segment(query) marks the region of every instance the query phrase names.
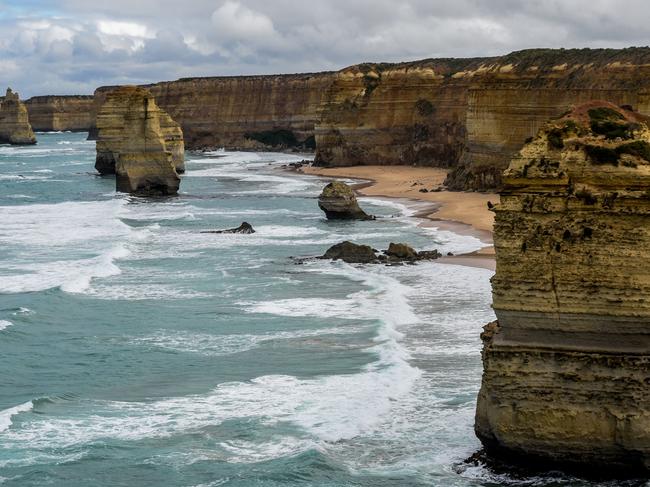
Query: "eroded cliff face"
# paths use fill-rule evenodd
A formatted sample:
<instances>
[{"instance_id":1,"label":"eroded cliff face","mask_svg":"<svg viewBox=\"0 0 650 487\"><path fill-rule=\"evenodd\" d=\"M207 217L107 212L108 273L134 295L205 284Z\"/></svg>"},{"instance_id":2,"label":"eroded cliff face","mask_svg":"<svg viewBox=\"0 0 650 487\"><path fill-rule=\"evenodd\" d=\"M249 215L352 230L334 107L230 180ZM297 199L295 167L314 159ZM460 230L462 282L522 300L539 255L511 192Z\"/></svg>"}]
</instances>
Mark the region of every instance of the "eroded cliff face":
<instances>
[{"instance_id":1,"label":"eroded cliff face","mask_svg":"<svg viewBox=\"0 0 650 487\"><path fill-rule=\"evenodd\" d=\"M0 99L0 143L7 143L15 145L31 145L37 142L29 120L28 114L24 104L20 101L18 93L14 93L9 87L4 97Z\"/></svg>"},{"instance_id":2,"label":"eroded cliff face","mask_svg":"<svg viewBox=\"0 0 650 487\"><path fill-rule=\"evenodd\" d=\"M180 129L165 112L157 106L153 96L145 89L133 86L127 86L113 89L107 96L97 115L98 138L96 144L97 155L95 168L102 174L116 174L116 187L118 191L147 195L168 195L177 193L180 181L176 168L183 165L183 160L174 159L180 154L177 148L182 142L182 134L178 135ZM174 132L173 138L168 134Z\"/></svg>"},{"instance_id":3,"label":"eroded cliff face","mask_svg":"<svg viewBox=\"0 0 650 487\"><path fill-rule=\"evenodd\" d=\"M57 131L88 131L94 123L93 106L94 99L92 95L85 96L81 95L73 96L36 96L25 101L25 105L29 114L29 119L34 130L46 132Z\"/></svg>"},{"instance_id":4,"label":"eroded cliff face","mask_svg":"<svg viewBox=\"0 0 650 487\"><path fill-rule=\"evenodd\" d=\"M511 158L548 118L562 114L573 105L596 99L604 99L619 105L629 105L639 112L650 115L650 48L633 48L620 50L607 49L561 50L542 49L516 52L502 57L469 59L429 60L394 65L388 64L354 66L338 73L323 100L322 115L316 128L317 162L325 167L362 164L412 164L448 167L452 169L447 183L451 189L493 189L501 184L500 176Z\"/></svg>"},{"instance_id":5,"label":"eroded cliff face","mask_svg":"<svg viewBox=\"0 0 650 487\"><path fill-rule=\"evenodd\" d=\"M158 105L172 117L182 128L187 148L192 149L225 147L231 149L314 149L314 128L319 112L322 95L331 82L332 73L314 74L199 78L184 79L145 86L154 96ZM101 106L105 94L111 91L112 87L101 87L95 93L95 107Z\"/></svg>"},{"instance_id":6,"label":"eroded cliff face","mask_svg":"<svg viewBox=\"0 0 650 487\"><path fill-rule=\"evenodd\" d=\"M593 102L574 109L570 114L548 123L513 159L503 176L504 187L496 213L494 237L497 265L493 280L493 305L498 321L485 327L483 352L484 374L477 407L475 431L490 452L530 461L544 461L591 471L619 469L626 471L650 468L650 328L650 268L647 255L650 244L650 135L646 117L605 102Z\"/></svg>"}]
</instances>

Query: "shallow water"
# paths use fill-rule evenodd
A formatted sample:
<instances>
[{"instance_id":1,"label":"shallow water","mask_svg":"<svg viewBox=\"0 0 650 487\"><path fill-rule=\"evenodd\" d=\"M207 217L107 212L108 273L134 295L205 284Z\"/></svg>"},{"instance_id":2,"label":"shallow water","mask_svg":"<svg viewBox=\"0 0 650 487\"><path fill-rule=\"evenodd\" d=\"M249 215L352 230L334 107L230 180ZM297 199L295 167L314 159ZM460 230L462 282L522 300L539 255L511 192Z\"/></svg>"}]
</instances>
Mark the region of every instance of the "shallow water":
<instances>
[{"instance_id":1,"label":"shallow water","mask_svg":"<svg viewBox=\"0 0 650 487\"><path fill-rule=\"evenodd\" d=\"M94 143L85 141L85 134L40 134L37 147L0 147L0 411L0 484L8 486L60 485L65 486L268 486L277 485L364 486L583 485L570 479L513 479L494 475L481 467L466 468L461 462L480 447L471 430L481 371L479 335L482 325L492 319L488 270L434 263L397 267L357 266L321 261L298 265L288 257L320 255L332 244L348 239L385 249L390 241L406 241L418 248L458 252L475 250L482 245L475 238L419 227L407 208L395 202L364 198L361 205L381 218L371 222L326 222L315 200L324 180L284 173L278 165L303 159L294 155L220 152L188 155L179 198L147 200L114 193L114 179L94 176ZM245 219L258 230L254 235L200 234L201 230L235 227Z\"/></svg>"}]
</instances>

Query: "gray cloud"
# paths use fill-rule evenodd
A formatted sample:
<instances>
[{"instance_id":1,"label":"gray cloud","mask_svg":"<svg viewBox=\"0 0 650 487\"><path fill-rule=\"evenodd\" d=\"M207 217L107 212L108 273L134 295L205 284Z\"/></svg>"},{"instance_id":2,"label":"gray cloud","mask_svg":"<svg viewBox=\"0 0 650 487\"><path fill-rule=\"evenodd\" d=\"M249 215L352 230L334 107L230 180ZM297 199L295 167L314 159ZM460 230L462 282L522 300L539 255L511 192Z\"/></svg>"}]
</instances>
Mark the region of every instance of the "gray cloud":
<instances>
[{"instance_id":1,"label":"gray cloud","mask_svg":"<svg viewBox=\"0 0 650 487\"><path fill-rule=\"evenodd\" d=\"M103 2L89 0L0 0L0 70L4 84L10 84L27 96L52 93L91 93L99 84L142 83L188 76L222 75L330 70L365 61L398 61L434 57L488 56L531 47L619 47L650 44L647 26L650 20L650 13L645 0L548 0L544 1L502 0L325 0L310 2L291 0L114 0Z\"/></svg>"}]
</instances>

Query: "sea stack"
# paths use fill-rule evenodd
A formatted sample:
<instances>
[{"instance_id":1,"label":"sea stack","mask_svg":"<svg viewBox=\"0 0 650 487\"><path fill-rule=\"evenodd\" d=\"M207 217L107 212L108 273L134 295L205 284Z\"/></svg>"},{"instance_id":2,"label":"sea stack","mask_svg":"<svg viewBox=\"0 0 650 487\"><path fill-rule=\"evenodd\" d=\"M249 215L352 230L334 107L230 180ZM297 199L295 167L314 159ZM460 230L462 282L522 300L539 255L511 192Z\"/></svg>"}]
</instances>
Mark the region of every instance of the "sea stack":
<instances>
[{"instance_id":1,"label":"sea stack","mask_svg":"<svg viewBox=\"0 0 650 487\"><path fill-rule=\"evenodd\" d=\"M564 117L550 121L514 158L503 175L504 186L500 204L495 206L496 275L492 279L493 305L498 321L487 325L482 336L484 373L477 408L475 430L488 452L512 460L574 468L592 473L622 471L626 474L650 469L650 258L650 134L646 118L606 102L592 102L573 109Z\"/></svg>"},{"instance_id":2,"label":"sea stack","mask_svg":"<svg viewBox=\"0 0 650 487\"><path fill-rule=\"evenodd\" d=\"M18 93L13 92L11 88L7 88L6 95L0 101L0 143L8 143L14 145L32 145L37 143L34 133L30 124L27 110L24 104L20 101Z\"/></svg>"},{"instance_id":3,"label":"sea stack","mask_svg":"<svg viewBox=\"0 0 650 487\"><path fill-rule=\"evenodd\" d=\"M97 152L95 168L102 174L116 174L116 187L118 191L148 195L168 195L177 193L180 181L178 173L184 170L184 149L181 129L165 112L158 107L152 95L144 88L133 86L118 87L108 94L97 116L98 137L96 142Z\"/></svg>"},{"instance_id":4,"label":"sea stack","mask_svg":"<svg viewBox=\"0 0 650 487\"><path fill-rule=\"evenodd\" d=\"M340 181L333 181L324 188L318 199L319 208L326 214L327 219L334 220L366 220L374 218L366 213L359 206L353 190L346 184Z\"/></svg>"}]
</instances>

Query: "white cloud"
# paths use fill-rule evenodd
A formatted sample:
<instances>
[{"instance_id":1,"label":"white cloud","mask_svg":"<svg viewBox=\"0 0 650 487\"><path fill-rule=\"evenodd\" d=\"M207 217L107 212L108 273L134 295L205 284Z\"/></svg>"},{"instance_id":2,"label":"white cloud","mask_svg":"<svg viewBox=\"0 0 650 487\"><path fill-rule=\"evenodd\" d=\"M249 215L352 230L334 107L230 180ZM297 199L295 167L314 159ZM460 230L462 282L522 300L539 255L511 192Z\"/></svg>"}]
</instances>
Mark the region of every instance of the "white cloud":
<instances>
[{"instance_id":1,"label":"white cloud","mask_svg":"<svg viewBox=\"0 0 650 487\"><path fill-rule=\"evenodd\" d=\"M273 22L269 17L259 12L242 5L240 2L228 0L212 13L212 21L216 30L215 35L219 38L223 39L243 42L253 40L269 40L275 38L277 35Z\"/></svg>"},{"instance_id":2,"label":"white cloud","mask_svg":"<svg viewBox=\"0 0 650 487\"><path fill-rule=\"evenodd\" d=\"M647 0L547 0L453 0L317 0L125 0L39 0L43 14L35 8L19 17L0 16L0 70L4 79L26 95L54 93L91 93L97 86L105 84L150 82L187 76L292 72L330 70L365 61L400 61L434 57L489 56L531 47L623 47L650 43L647 27L650 17ZM0 0L11 11L25 12L23 0Z\"/></svg>"}]
</instances>

